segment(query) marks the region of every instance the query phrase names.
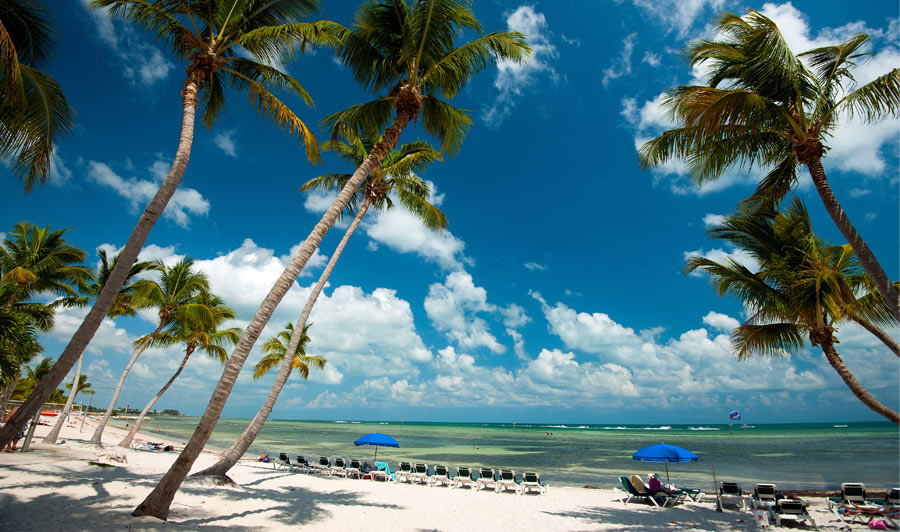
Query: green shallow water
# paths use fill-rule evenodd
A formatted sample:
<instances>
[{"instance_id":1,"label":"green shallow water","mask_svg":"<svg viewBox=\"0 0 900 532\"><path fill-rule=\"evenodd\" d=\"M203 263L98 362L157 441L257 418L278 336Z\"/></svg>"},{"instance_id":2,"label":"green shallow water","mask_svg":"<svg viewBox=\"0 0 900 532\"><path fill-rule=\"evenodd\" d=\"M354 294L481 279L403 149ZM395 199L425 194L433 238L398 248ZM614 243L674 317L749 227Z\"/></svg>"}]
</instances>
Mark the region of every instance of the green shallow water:
<instances>
[{"instance_id":1,"label":"green shallow water","mask_svg":"<svg viewBox=\"0 0 900 532\"><path fill-rule=\"evenodd\" d=\"M900 486L900 430L891 423L847 423L847 428L835 428L833 424L758 424L752 429L735 429L733 436L726 425L674 425L670 427L583 425L574 426L459 423L291 421L270 420L247 453L253 455L283 452L306 455L311 461L322 455L372 460L374 447L355 447L351 442L370 431L389 434L399 441L401 448L378 448L378 460L388 460L393 468L400 461L439 463L451 466L464 465L539 471L545 481L558 485L590 485L610 487L618 483L617 476L637 473L664 472L663 464L632 461L631 453L647 445L663 442L684 447L701 456L698 462L668 464L672 481L685 485L712 486L712 465L719 480L739 481L750 486L756 482L773 482L783 489L835 489L843 482L864 482L872 489ZM186 441L195 429L198 418L158 417L144 424L143 430ZM220 419L208 445L226 449L245 427L248 420Z\"/></svg>"}]
</instances>

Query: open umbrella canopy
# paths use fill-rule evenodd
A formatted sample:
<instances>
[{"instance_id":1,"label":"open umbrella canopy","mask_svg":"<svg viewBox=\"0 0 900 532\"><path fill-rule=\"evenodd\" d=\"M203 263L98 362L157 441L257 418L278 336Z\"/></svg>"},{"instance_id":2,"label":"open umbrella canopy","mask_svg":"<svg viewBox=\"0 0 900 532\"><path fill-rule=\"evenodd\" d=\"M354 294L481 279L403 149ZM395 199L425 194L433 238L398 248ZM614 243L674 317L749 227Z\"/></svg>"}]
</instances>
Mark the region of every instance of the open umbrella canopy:
<instances>
[{"instance_id":1,"label":"open umbrella canopy","mask_svg":"<svg viewBox=\"0 0 900 532\"><path fill-rule=\"evenodd\" d=\"M697 461L699 457L695 454L681 447L676 446L663 443L646 446L636 452L632 456L634 461L671 462L682 462Z\"/></svg>"},{"instance_id":2,"label":"open umbrella canopy","mask_svg":"<svg viewBox=\"0 0 900 532\"><path fill-rule=\"evenodd\" d=\"M371 433L363 436L354 442L355 446L366 445L371 445L393 447L399 447L399 443L393 438L391 436L380 433Z\"/></svg>"}]
</instances>

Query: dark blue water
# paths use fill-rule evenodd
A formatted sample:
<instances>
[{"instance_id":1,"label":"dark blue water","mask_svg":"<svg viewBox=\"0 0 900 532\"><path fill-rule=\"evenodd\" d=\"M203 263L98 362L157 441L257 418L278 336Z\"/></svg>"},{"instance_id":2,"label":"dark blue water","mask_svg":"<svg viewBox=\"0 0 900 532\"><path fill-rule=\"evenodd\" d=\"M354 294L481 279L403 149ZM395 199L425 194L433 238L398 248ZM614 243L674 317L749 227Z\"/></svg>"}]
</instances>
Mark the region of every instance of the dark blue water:
<instances>
[{"instance_id":1,"label":"dark blue water","mask_svg":"<svg viewBox=\"0 0 900 532\"><path fill-rule=\"evenodd\" d=\"M632 461L631 454L647 445L663 442L687 448L700 456L697 462L668 464L672 481L683 485L712 486L712 466L718 479L745 483L772 482L782 489L835 489L843 482L863 482L873 490L900 486L900 429L891 423L764 424L744 429L735 427L732 434L727 425L620 426L600 425L569 426L536 424L530 425L463 423L292 421L269 421L248 453L252 455L283 452L295 455L357 458L372 461L373 447L355 447L352 442L365 433L380 432L396 437L401 448L378 448L378 459L388 461L394 467L400 461L507 468L539 471L543 479L558 485L613 487L620 475L653 472L665 473L664 464ZM169 437L187 441L199 418L159 418L145 423L143 431L157 431ZM226 449L246 426L248 420L224 419L219 422L208 445Z\"/></svg>"}]
</instances>

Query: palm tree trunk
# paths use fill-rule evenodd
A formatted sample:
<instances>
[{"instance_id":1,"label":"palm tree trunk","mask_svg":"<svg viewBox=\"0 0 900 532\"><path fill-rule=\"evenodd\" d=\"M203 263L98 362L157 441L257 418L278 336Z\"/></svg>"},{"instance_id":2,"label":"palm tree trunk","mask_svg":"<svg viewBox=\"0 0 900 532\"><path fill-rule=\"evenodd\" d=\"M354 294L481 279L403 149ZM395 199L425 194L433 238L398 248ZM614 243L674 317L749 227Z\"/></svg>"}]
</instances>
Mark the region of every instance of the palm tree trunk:
<instances>
[{"instance_id":1,"label":"palm tree trunk","mask_svg":"<svg viewBox=\"0 0 900 532\"><path fill-rule=\"evenodd\" d=\"M828 361L856 397L864 404L872 410L882 416L894 423L900 426L900 415L883 404L876 399L857 381L855 377L845 365L831 342L822 342L821 346Z\"/></svg>"},{"instance_id":2,"label":"palm tree trunk","mask_svg":"<svg viewBox=\"0 0 900 532\"><path fill-rule=\"evenodd\" d=\"M43 440L43 443L56 444L60 432L72 407L77 391L83 360L83 354L78 360L72 386L72 390L68 397L63 410L60 414L53 428Z\"/></svg>"},{"instance_id":3,"label":"palm tree trunk","mask_svg":"<svg viewBox=\"0 0 900 532\"><path fill-rule=\"evenodd\" d=\"M150 342L162 329L165 324L161 321L155 331L146 337L144 341L136 350L123 372L118 382L111 400L102 420L98 425L89 443L95 444L102 447L102 435L104 431L112 412L115 408L116 403L128 374L138 358L148 346Z\"/></svg>"},{"instance_id":4,"label":"palm tree trunk","mask_svg":"<svg viewBox=\"0 0 900 532\"><path fill-rule=\"evenodd\" d=\"M188 78L182 93L183 101L182 125L177 151L171 168L153 199L149 202L122 250L116 263L94 304L51 370L17 411L0 430L0 448L6 445L57 388L75 363L81 356L107 314L127 277L153 226L159 218L178 187L189 163L193 135L199 77L193 75Z\"/></svg>"},{"instance_id":5,"label":"palm tree trunk","mask_svg":"<svg viewBox=\"0 0 900 532\"><path fill-rule=\"evenodd\" d=\"M889 278L874 255L848 218L835 196L827 180L820 158L814 158L808 162L808 167L814 184L827 211L842 234L854 250L861 264L872 280L876 288L885 300L895 318L900 322L900 293L892 284Z\"/></svg>"},{"instance_id":6,"label":"palm tree trunk","mask_svg":"<svg viewBox=\"0 0 900 532\"><path fill-rule=\"evenodd\" d=\"M859 320L853 319L853 321L861 326L879 339L884 344L894 352L894 354L900 357L900 343L890 335L877 326L871 324L865 320Z\"/></svg>"},{"instance_id":7,"label":"palm tree trunk","mask_svg":"<svg viewBox=\"0 0 900 532\"><path fill-rule=\"evenodd\" d=\"M153 406L156 402L167 390L182 372L187 362L194 350L194 346L188 346L186 353L181 362L177 370L168 381L147 404L134 422L132 428L123 440L118 445L121 447L129 448L136 434L139 430L143 420L147 413Z\"/></svg>"},{"instance_id":8,"label":"palm tree trunk","mask_svg":"<svg viewBox=\"0 0 900 532\"><path fill-rule=\"evenodd\" d=\"M356 216L337 247L310 294L294 329L274 383L261 409L233 445L219 459L214 465L191 476L224 476L237 462L244 454L258 435L272 410L277 399L292 370L293 360L292 353L296 352L309 316L314 305L343 251L349 239L358 227L371 203L371 198L368 198Z\"/></svg>"},{"instance_id":9,"label":"palm tree trunk","mask_svg":"<svg viewBox=\"0 0 900 532\"><path fill-rule=\"evenodd\" d=\"M12 382L8 385L0 389L0 413L6 413L10 398L13 393L15 389L15 384L17 379L12 379Z\"/></svg>"},{"instance_id":10,"label":"palm tree trunk","mask_svg":"<svg viewBox=\"0 0 900 532\"><path fill-rule=\"evenodd\" d=\"M374 171L390 150L396 146L399 136L412 117L409 111L398 111L393 123L385 132L381 140L371 151L369 155L356 171L295 254L288 266L263 301L242 335L229 360L204 413L189 442L156 487L132 513L133 516L151 515L163 520L167 519L172 499L208 440L216 424L250 350L278 304L287 292L326 233L349 202L353 194L367 176Z\"/></svg>"}]
</instances>

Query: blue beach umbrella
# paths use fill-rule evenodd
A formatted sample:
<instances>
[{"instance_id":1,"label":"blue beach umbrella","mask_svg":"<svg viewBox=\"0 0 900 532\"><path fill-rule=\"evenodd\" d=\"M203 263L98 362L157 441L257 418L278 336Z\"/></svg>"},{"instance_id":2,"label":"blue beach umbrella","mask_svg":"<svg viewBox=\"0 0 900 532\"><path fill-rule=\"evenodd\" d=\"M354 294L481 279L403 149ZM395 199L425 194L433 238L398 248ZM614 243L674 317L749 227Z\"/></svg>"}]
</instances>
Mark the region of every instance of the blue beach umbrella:
<instances>
[{"instance_id":1,"label":"blue beach umbrella","mask_svg":"<svg viewBox=\"0 0 900 532\"><path fill-rule=\"evenodd\" d=\"M681 447L661 443L645 447L635 452L632 456L634 461L664 462L666 471L667 480L667 484L669 483L668 462L685 462L696 461L700 458L690 451Z\"/></svg>"},{"instance_id":2,"label":"blue beach umbrella","mask_svg":"<svg viewBox=\"0 0 900 532\"><path fill-rule=\"evenodd\" d=\"M379 446L394 447L399 448L399 443L393 438L391 436L380 433L369 433L354 441L354 445L358 446L365 445L372 445L376 446L375 453L375 459L377 459L377 447Z\"/></svg>"}]
</instances>

